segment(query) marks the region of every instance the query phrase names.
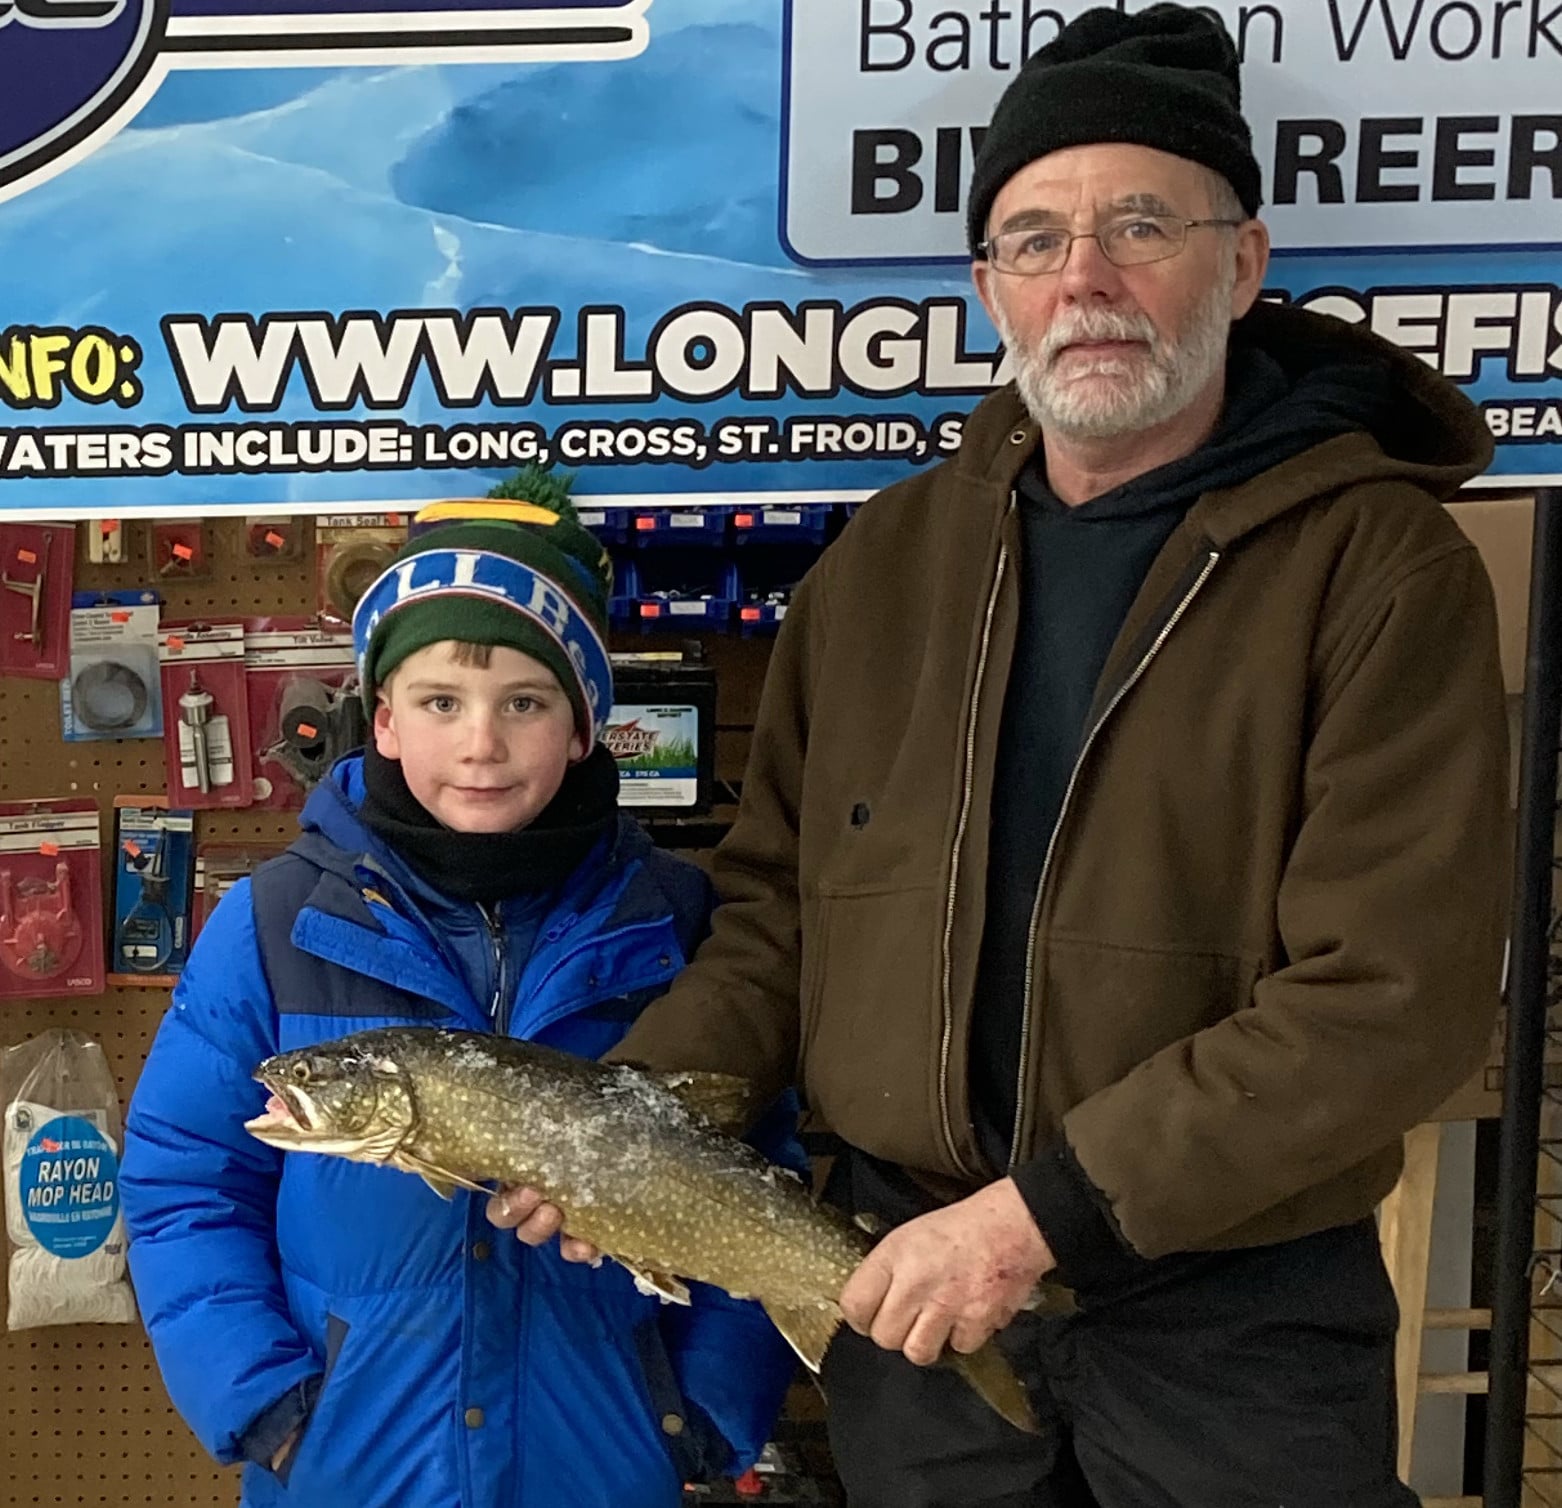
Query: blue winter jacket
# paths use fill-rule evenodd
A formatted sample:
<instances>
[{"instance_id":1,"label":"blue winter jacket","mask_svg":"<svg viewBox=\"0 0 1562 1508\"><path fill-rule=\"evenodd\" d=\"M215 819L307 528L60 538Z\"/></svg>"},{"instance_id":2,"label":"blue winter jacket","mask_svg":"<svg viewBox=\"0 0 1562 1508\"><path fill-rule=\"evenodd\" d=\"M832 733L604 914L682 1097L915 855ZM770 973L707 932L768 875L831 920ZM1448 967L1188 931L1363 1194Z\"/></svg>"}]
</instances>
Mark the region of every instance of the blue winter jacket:
<instances>
[{"instance_id":1,"label":"blue winter jacket","mask_svg":"<svg viewBox=\"0 0 1562 1508\"><path fill-rule=\"evenodd\" d=\"M330 1157L281 1154L242 1131L266 1095L250 1075L264 1057L374 1026L410 1023L492 1029L491 1006L510 1033L594 1058L616 1043L645 1002L664 990L702 937L711 904L707 880L695 866L661 852L628 820L555 894L505 903L494 918L435 893L358 820L362 761L349 758L310 797L294 849L225 898L201 933L130 1103L121 1183L135 1287L170 1397L207 1449L225 1463L256 1453L253 1432L290 1394L314 1400L302 1436L280 1477L254 1463L244 1473L245 1508L672 1508L688 1478L741 1471L760 1451L794 1369L790 1350L758 1307L699 1286L688 1309L643 1296L615 1263L594 1270L527 1247L485 1220L483 1197L461 1192L448 1204L413 1176ZM774 1159L803 1166L784 1105L754 1139ZM256 915L255 889L288 915Z\"/></svg>"}]
</instances>

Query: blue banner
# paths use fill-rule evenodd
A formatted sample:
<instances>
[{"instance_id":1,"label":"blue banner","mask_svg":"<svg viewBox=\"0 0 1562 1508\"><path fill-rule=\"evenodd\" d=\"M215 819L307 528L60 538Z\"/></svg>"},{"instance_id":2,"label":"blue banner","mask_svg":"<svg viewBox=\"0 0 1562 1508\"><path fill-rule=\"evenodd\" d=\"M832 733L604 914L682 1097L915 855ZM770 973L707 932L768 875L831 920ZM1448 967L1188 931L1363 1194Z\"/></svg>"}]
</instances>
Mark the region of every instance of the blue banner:
<instances>
[{"instance_id":1,"label":"blue banner","mask_svg":"<svg viewBox=\"0 0 1562 1508\"><path fill-rule=\"evenodd\" d=\"M972 294L959 214L976 135L1014 69L1085 4L1075 0L440 0L0 0L0 516L343 511L478 493L528 459L578 471L577 493L607 500L851 501L953 451L968 410L1007 373L996 337ZM1562 480L1562 7L1402 0L1228 0L1214 6L1238 39L1277 248L1267 292L1370 325L1444 372L1479 402L1499 443L1493 484Z\"/></svg>"}]
</instances>

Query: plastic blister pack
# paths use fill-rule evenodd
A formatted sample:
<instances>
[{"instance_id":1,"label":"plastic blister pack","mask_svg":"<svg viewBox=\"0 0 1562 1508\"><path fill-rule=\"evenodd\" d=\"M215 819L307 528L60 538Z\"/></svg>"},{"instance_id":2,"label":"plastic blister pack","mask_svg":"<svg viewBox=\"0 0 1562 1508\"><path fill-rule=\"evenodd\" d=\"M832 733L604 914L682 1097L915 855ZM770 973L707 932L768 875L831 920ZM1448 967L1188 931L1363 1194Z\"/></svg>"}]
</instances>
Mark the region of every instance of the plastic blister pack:
<instances>
[{"instance_id":1,"label":"plastic blister pack","mask_svg":"<svg viewBox=\"0 0 1562 1508\"><path fill-rule=\"evenodd\" d=\"M296 809L337 758L363 745L367 722L359 700L351 634L322 626L316 619L277 617L245 620L246 683L253 748L255 805L272 810Z\"/></svg>"},{"instance_id":2,"label":"plastic blister pack","mask_svg":"<svg viewBox=\"0 0 1562 1508\"><path fill-rule=\"evenodd\" d=\"M247 693L245 679L243 623L166 624L159 635L164 708L164 741L168 796L171 804L183 808L243 807L251 804L253 784Z\"/></svg>"},{"instance_id":3,"label":"plastic blister pack","mask_svg":"<svg viewBox=\"0 0 1562 1508\"><path fill-rule=\"evenodd\" d=\"M67 742L159 737L162 732L162 702L158 644L159 604L156 592L142 590L76 594L70 620L70 668L61 688L62 730Z\"/></svg>"},{"instance_id":4,"label":"plastic blister pack","mask_svg":"<svg viewBox=\"0 0 1562 1508\"><path fill-rule=\"evenodd\" d=\"M68 799L49 801L0 803L0 999L99 994L103 988L101 847L97 806L92 800Z\"/></svg>"},{"instance_id":5,"label":"plastic blister pack","mask_svg":"<svg viewBox=\"0 0 1562 1508\"><path fill-rule=\"evenodd\" d=\"M190 945L191 915L194 898L194 818L190 811L173 811L147 797L115 798L113 921L109 982L116 985L172 987L184 967Z\"/></svg>"}]
</instances>

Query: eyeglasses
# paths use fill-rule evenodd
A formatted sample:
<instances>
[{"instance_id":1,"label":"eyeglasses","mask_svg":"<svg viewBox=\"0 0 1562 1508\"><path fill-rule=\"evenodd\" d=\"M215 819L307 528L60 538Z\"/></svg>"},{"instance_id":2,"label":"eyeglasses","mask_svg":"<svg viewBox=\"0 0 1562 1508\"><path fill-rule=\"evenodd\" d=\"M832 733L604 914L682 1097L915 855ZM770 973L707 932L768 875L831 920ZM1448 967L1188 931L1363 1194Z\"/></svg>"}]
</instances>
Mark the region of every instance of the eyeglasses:
<instances>
[{"instance_id":1,"label":"eyeglasses","mask_svg":"<svg viewBox=\"0 0 1562 1508\"><path fill-rule=\"evenodd\" d=\"M995 270L1024 277L1055 274L1065 267L1076 239L1095 239L1107 260L1117 267L1144 265L1172 258L1184 249L1189 229L1204 227L1233 227L1243 222L1228 218L1187 219L1155 215L1136 215L1107 222L1092 232L1074 233L1054 228L1017 229L992 236L975 249Z\"/></svg>"}]
</instances>

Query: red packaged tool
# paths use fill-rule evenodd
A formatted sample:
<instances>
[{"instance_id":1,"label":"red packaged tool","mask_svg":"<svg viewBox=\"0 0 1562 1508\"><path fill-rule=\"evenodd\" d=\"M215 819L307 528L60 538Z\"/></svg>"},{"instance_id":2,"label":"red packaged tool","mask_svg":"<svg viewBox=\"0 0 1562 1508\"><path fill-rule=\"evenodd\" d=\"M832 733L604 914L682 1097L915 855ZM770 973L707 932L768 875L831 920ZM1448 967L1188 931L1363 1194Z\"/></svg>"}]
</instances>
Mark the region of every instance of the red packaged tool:
<instances>
[{"instance_id":1,"label":"red packaged tool","mask_svg":"<svg viewBox=\"0 0 1562 1508\"><path fill-rule=\"evenodd\" d=\"M298 616L245 619L245 659L254 765L253 775L254 805L273 810L296 809L337 758L363 745L367 728L359 696L351 632L322 627L317 620Z\"/></svg>"},{"instance_id":2,"label":"red packaged tool","mask_svg":"<svg viewBox=\"0 0 1562 1508\"><path fill-rule=\"evenodd\" d=\"M97 803L90 799L69 799L0 803L0 1000L100 994L104 988L101 840Z\"/></svg>"},{"instance_id":3,"label":"red packaged tool","mask_svg":"<svg viewBox=\"0 0 1562 1508\"><path fill-rule=\"evenodd\" d=\"M322 622L349 626L359 598L389 566L397 551L406 542L408 530L407 516L398 512L379 515L327 516L316 521L316 596Z\"/></svg>"},{"instance_id":4,"label":"red packaged tool","mask_svg":"<svg viewBox=\"0 0 1562 1508\"><path fill-rule=\"evenodd\" d=\"M160 581L207 578L210 573L210 561L204 524L198 516L154 521L149 530L151 572Z\"/></svg>"},{"instance_id":5,"label":"red packaged tool","mask_svg":"<svg viewBox=\"0 0 1562 1508\"><path fill-rule=\"evenodd\" d=\"M173 807L195 809L248 806L254 794L244 662L244 629L241 621L165 624L159 634L164 714L164 741L168 799Z\"/></svg>"},{"instance_id":6,"label":"red packaged tool","mask_svg":"<svg viewBox=\"0 0 1562 1508\"><path fill-rule=\"evenodd\" d=\"M247 878L263 863L287 851L285 843L252 843L248 844L202 844L197 848L195 870L195 898L191 924L191 945L217 905L240 879Z\"/></svg>"},{"instance_id":7,"label":"red packaged tool","mask_svg":"<svg viewBox=\"0 0 1562 1508\"><path fill-rule=\"evenodd\" d=\"M253 562L260 565L286 565L298 560L302 557L304 520L283 516L251 516L244 519L243 524L246 556Z\"/></svg>"},{"instance_id":8,"label":"red packaged tool","mask_svg":"<svg viewBox=\"0 0 1562 1508\"><path fill-rule=\"evenodd\" d=\"M70 640L69 629L75 550L74 528L70 524L38 525L0 524L0 674L59 681L69 673Z\"/></svg>"}]
</instances>

